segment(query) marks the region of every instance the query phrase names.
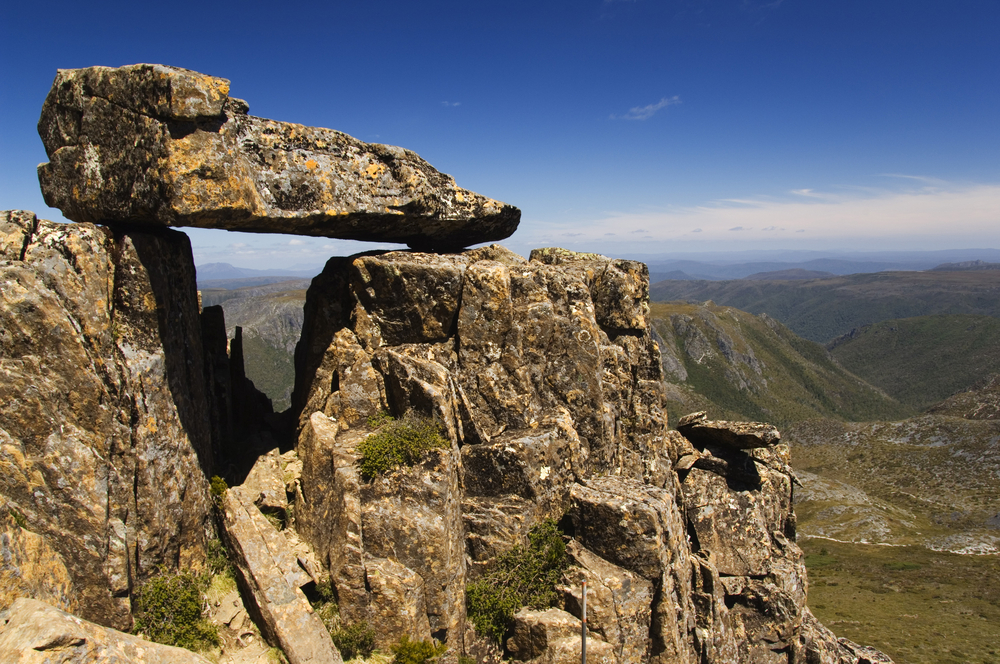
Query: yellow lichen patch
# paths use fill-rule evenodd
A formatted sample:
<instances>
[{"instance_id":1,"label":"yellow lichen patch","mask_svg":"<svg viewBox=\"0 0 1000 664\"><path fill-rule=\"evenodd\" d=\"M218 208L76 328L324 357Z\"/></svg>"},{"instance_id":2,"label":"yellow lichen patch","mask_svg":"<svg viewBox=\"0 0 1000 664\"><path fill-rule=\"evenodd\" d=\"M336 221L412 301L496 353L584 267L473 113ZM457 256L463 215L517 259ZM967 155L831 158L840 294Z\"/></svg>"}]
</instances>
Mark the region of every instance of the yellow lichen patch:
<instances>
[{"instance_id":1,"label":"yellow lichen patch","mask_svg":"<svg viewBox=\"0 0 1000 664\"><path fill-rule=\"evenodd\" d=\"M147 418L146 426L147 430L151 433L156 433L158 428L154 417L151 416Z\"/></svg>"},{"instance_id":2,"label":"yellow lichen patch","mask_svg":"<svg viewBox=\"0 0 1000 664\"><path fill-rule=\"evenodd\" d=\"M318 164L314 159L310 159L306 161L305 165L309 170L313 170L317 168Z\"/></svg>"},{"instance_id":3,"label":"yellow lichen patch","mask_svg":"<svg viewBox=\"0 0 1000 664\"><path fill-rule=\"evenodd\" d=\"M464 203L465 202L465 198L461 191L456 191L455 196L455 200L460 203Z\"/></svg>"},{"instance_id":4,"label":"yellow lichen patch","mask_svg":"<svg viewBox=\"0 0 1000 664\"><path fill-rule=\"evenodd\" d=\"M371 179L375 179L382 175L387 169L385 165L380 163L370 164L365 170L364 173L365 176Z\"/></svg>"},{"instance_id":5,"label":"yellow lichen patch","mask_svg":"<svg viewBox=\"0 0 1000 664\"><path fill-rule=\"evenodd\" d=\"M72 581L62 556L40 535L18 527L8 528L1 536L5 543L5 563L0 572L0 609L7 609L17 597L29 597L41 600L66 611L74 613L77 609Z\"/></svg>"}]
</instances>

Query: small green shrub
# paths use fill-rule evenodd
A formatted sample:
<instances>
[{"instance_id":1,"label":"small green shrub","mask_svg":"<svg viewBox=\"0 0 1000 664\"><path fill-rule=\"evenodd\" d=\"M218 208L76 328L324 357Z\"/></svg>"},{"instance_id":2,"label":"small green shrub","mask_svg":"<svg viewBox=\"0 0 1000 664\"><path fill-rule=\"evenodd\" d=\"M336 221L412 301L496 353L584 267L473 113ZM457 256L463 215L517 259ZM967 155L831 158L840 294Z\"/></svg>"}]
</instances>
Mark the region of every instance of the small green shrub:
<instances>
[{"instance_id":1,"label":"small green shrub","mask_svg":"<svg viewBox=\"0 0 1000 664\"><path fill-rule=\"evenodd\" d=\"M339 627L331 631L331 637L341 654L344 661L360 657L367 658L371 656L375 646L375 631L366 620L351 625Z\"/></svg>"},{"instance_id":2,"label":"small green shrub","mask_svg":"<svg viewBox=\"0 0 1000 664\"><path fill-rule=\"evenodd\" d=\"M921 569L922 565L918 563L902 562L895 561L883 564L886 569L897 571L905 571Z\"/></svg>"},{"instance_id":3,"label":"small green shrub","mask_svg":"<svg viewBox=\"0 0 1000 664\"><path fill-rule=\"evenodd\" d=\"M390 414L384 411L381 411L368 417L367 422L368 426L373 429L378 429L391 422L395 421L395 418Z\"/></svg>"},{"instance_id":4,"label":"small green shrub","mask_svg":"<svg viewBox=\"0 0 1000 664\"><path fill-rule=\"evenodd\" d=\"M228 489L228 485L225 479L215 474L210 481L210 491L213 497L218 500L221 500L225 493Z\"/></svg>"},{"instance_id":5,"label":"small green shrub","mask_svg":"<svg viewBox=\"0 0 1000 664\"><path fill-rule=\"evenodd\" d=\"M235 578L235 571L229 558L228 553L223 543L218 539L208 540L207 551L207 565L211 574L215 575L224 574Z\"/></svg>"},{"instance_id":6,"label":"small green shrub","mask_svg":"<svg viewBox=\"0 0 1000 664\"><path fill-rule=\"evenodd\" d=\"M195 650L203 650L219 645L218 631L211 623L202 617L201 596L208 586L208 576L197 576L190 572L174 573L161 573L153 577L140 587L136 595L134 611L135 621L134 632L143 634L147 639L160 643Z\"/></svg>"},{"instance_id":7,"label":"small green shrub","mask_svg":"<svg viewBox=\"0 0 1000 664\"><path fill-rule=\"evenodd\" d=\"M443 654L447 649L447 645L431 641L414 641L405 635L390 648L394 655L393 664L425 664Z\"/></svg>"},{"instance_id":8,"label":"small green shrub","mask_svg":"<svg viewBox=\"0 0 1000 664\"><path fill-rule=\"evenodd\" d=\"M535 526L529 534L529 546L525 547L519 545L496 557L482 577L466 587L468 615L479 633L501 642L509 628L515 612L526 605L540 610L553 606L558 599L555 588L568 564L564 542L555 522L550 519Z\"/></svg>"},{"instance_id":9,"label":"small green shrub","mask_svg":"<svg viewBox=\"0 0 1000 664\"><path fill-rule=\"evenodd\" d=\"M430 449L448 447L448 442L442 437L439 427L431 420L409 415L401 420L388 422L358 445L357 451L359 455L358 466L363 477L368 480L404 465L412 466Z\"/></svg>"},{"instance_id":10,"label":"small green shrub","mask_svg":"<svg viewBox=\"0 0 1000 664\"><path fill-rule=\"evenodd\" d=\"M477 660L473 657L466 655L460 655L458 659L459 664L477 664Z\"/></svg>"}]
</instances>

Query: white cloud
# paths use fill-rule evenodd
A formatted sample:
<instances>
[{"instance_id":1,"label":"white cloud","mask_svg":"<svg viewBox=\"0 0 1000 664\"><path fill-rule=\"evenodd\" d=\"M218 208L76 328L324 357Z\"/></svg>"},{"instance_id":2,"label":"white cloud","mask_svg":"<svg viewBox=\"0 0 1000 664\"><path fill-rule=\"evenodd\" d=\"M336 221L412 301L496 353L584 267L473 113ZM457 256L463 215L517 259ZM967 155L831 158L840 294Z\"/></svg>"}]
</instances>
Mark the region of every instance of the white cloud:
<instances>
[{"instance_id":1,"label":"white cloud","mask_svg":"<svg viewBox=\"0 0 1000 664\"><path fill-rule=\"evenodd\" d=\"M456 107L461 105L461 102L455 102L441 101L442 105L446 107Z\"/></svg>"},{"instance_id":2,"label":"white cloud","mask_svg":"<svg viewBox=\"0 0 1000 664\"><path fill-rule=\"evenodd\" d=\"M658 111L668 106L673 105L680 104L682 100L677 96L667 98L662 98L659 102L645 106L631 108L628 113L619 116L611 115L610 119L641 120L645 120L650 118Z\"/></svg>"},{"instance_id":3,"label":"white cloud","mask_svg":"<svg viewBox=\"0 0 1000 664\"><path fill-rule=\"evenodd\" d=\"M609 213L588 223L575 219L572 230L583 233L576 246L614 242L618 252L652 252L676 250L678 243L695 243L699 248L720 250L770 248L828 249L834 246L859 250L892 249L930 250L947 248L1000 247L1000 183L942 183L937 179L912 176L896 180L912 183L893 189L845 187L832 191L795 190L783 197L760 197L720 200L696 206L639 212ZM610 228L616 231L618 238L605 237ZM640 245L640 236L652 238ZM521 237L522 242L532 242L528 237Z\"/></svg>"},{"instance_id":4,"label":"white cloud","mask_svg":"<svg viewBox=\"0 0 1000 664\"><path fill-rule=\"evenodd\" d=\"M298 239L293 239L288 242L289 245L293 246L304 245L306 241Z\"/></svg>"}]
</instances>

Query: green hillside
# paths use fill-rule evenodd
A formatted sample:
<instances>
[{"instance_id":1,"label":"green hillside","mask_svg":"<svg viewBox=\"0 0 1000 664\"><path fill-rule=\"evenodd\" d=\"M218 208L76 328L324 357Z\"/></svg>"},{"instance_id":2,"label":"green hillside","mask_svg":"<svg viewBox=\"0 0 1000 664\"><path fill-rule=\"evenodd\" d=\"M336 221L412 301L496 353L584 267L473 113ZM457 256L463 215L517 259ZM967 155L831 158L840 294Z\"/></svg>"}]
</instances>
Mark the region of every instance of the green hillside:
<instances>
[{"instance_id":1,"label":"green hillside","mask_svg":"<svg viewBox=\"0 0 1000 664\"><path fill-rule=\"evenodd\" d=\"M825 417L859 420L887 419L905 417L913 412L837 365L821 345L801 339L769 316L756 316L732 308L713 305L654 304L650 307L661 352L668 398L668 413L672 420L692 410L708 410L713 417L767 421L780 425L808 418Z\"/></svg>"},{"instance_id":2,"label":"green hillside","mask_svg":"<svg viewBox=\"0 0 1000 664\"><path fill-rule=\"evenodd\" d=\"M303 309L308 279L227 290L218 288L201 290L203 306L221 305L224 311L228 337L233 338L236 325L243 328L245 372L255 386L270 398L277 413L290 407L292 390L294 383L294 350L300 336L303 323Z\"/></svg>"},{"instance_id":3,"label":"green hillside","mask_svg":"<svg viewBox=\"0 0 1000 664\"><path fill-rule=\"evenodd\" d=\"M793 466L804 486L794 492L800 545L805 552L810 581L808 604L820 620L840 635L881 648L899 662L935 664L939 662L1000 662L1000 559L1000 422L939 416L926 416L895 422L859 423L819 420L795 423L782 431L791 448Z\"/></svg>"},{"instance_id":4,"label":"green hillside","mask_svg":"<svg viewBox=\"0 0 1000 664\"><path fill-rule=\"evenodd\" d=\"M729 280L725 281L662 281L650 286L650 298L657 302L682 301L702 303L708 300L757 314L766 313L780 321L799 336L823 344L854 329L885 320L937 314L968 314L1000 317L1000 270L973 271L879 272L800 281Z\"/></svg>"},{"instance_id":5,"label":"green hillside","mask_svg":"<svg viewBox=\"0 0 1000 664\"><path fill-rule=\"evenodd\" d=\"M831 353L842 366L880 388L899 401L915 409L922 410L960 391L1000 370L1000 319L987 316L963 315L935 315L883 321L857 330L848 338L839 339L829 346Z\"/></svg>"}]
</instances>

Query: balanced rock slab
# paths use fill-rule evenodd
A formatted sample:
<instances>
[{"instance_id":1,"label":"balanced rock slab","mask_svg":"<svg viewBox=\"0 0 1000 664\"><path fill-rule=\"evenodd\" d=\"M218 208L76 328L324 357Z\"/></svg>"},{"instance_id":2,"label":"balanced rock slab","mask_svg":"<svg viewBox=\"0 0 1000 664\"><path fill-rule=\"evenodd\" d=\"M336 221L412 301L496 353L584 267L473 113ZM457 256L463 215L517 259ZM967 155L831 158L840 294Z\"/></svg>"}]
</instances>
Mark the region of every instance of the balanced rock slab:
<instances>
[{"instance_id":1,"label":"balanced rock slab","mask_svg":"<svg viewBox=\"0 0 1000 664\"><path fill-rule=\"evenodd\" d=\"M518 228L520 210L456 186L452 177L439 172L413 152L398 147L363 143L341 132L249 116L247 103L229 96L229 80L163 65L139 64L117 68L95 67L59 71L44 105L38 127L50 161L39 166L39 177L46 203L61 209L67 218L81 222L203 227L255 232L284 233L407 244L418 249L446 250L507 238Z\"/></svg>"}]
</instances>

